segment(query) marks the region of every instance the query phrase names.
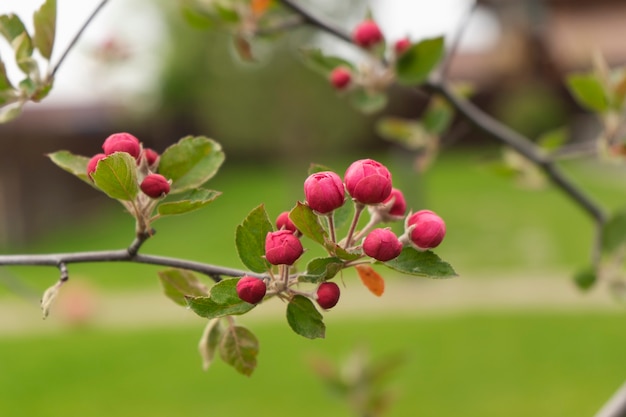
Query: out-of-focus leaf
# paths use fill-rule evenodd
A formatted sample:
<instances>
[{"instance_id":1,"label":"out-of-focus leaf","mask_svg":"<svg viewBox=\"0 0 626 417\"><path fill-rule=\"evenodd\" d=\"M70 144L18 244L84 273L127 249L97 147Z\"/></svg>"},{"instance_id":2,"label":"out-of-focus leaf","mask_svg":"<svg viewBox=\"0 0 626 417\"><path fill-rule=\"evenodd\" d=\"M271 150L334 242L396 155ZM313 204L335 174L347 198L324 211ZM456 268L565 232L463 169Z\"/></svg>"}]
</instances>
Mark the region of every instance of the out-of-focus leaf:
<instances>
[{"instance_id":1,"label":"out-of-focus leaf","mask_svg":"<svg viewBox=\"0 0 626 417\"><path fill-rule=\"evenodd\" d=\"M259 352L259 342L255 335L245 327L237 325L233 325L224 329L222 338L219 347L220 355L224 362L234 367L240 373L247 376L251 375L256 367L257 363L256 358Z\"/></svg>"},{"instance_id":2,"label":"out-of-focus leaf","mask_svg":"<svg viewBox=\"0 0 626 417\"><path fill-rule=\"evenodd\" d=\"M554 151L560 148L567 140L567 132L565 128L557 128L549 131L541 135L537 140L537 144L543 149L549 152Z\"/></svg>"},{"instance_id":3,"label":"out-of-focus leaf","mask_svg":"<svg viewBox=\"0 0 626 417\"><path fill-rule=\"evenodd\" d=\"M320 49L302 49L301 52L305 63L314 70L326 76L334 69L341 66L345 67L349 69L354 69L352 63L342 58L324 55Z\"/></svg>"},{"instance_id":4,"label":"out-of-focus leaf","mask_svg":"<svg viewBox=\"0 0 626 417\"><path fill-rule=\"evenodd\" d=\"M90 159L81 155L75 155L68 151L62 150L47 155L52 162L64 170L76 176L87 183L91 183L87 175L87 165Z\"/></svg>"},{"instance_id":5,"label":"out-of-focus leaf","mask_svg":"<svg viewBox=\"0 0 626 417\"><path fill-rule=\"evenodd\" d=\"M602 113L609 109L609 100L602 82L595 74L573 74L567 77L567 86L574 97L581 105L589 110Z\"/></svg>"},{"instance_id":6,"label":"out-of-focus leaf","mask_svg":"<svg viewBox=\"0 0 626 417\"><path fill-rule=\"evenodd\" d=\"M443 56L445 50L443 36L430 39L426 39L414 44L400 56L396 63L396 70L398 82L405 85L417 85L425 81L428 77L432 70L436 67Z\"/></svg>"},{"instance_id":7,"label":"out-of-focus leaf","mask_svg":"<svg viewBox=\"0 0 626 417\"><path fill-rule=\"evenodd\" d=\"M604 224L601 245L603 253L608 254L613 253L620 248L626 243L626 210L623 209L613 214L609 220Z\"/></svg>"},{"instance_id":8,"label":"out-of-focus leaf","mask_svg":"<svg viewBox=\"0 0 626 417\"><path fill-rule=\"evenodd\" d=\"M429 134L421 123L417 121L409 120L396 117L385 117L380 119L376 125L377 133L384 139L399 144L408 149L413 150L424 148L434 137Z\"/></svg>"},{"instance_id":9,"label":"out-of-focus leaf","mask_svg":"<svg viewBox=\"0 0 626 417\"><path fill-rule=\"evenodd\" d=\"M578 271L574 276L574 281L578 288L582 290L588 290L594 286L597 280L597 275L596 271L592 268L586 268Z\"/></svg>"},{"instance_id":10,"label":"out-of-focus leaf","mask_svg":"<svg viewBox=\"0 0 626 417\"><path fill-rule=\"evenodd\" d=\"M33 41L35 46L44 58L50 60L55 39L56 25L56 0L46 0L44 4L35 12L33 17L34 25L34 32Z\"/></svg>"},{"instance_id":11,"label":"out-of-focus leaf","mask_svg":"<svg viewBox=\"0 0 626 417\"><path fill-rule=\"evenodd\" d=\"M218 352L219 344L223 336L223 331L221 323L221 319L218 318L214 319L210 319L199 342L198 347L199 352L202 359L202 364L203 370L207 371L212 363L216 353Z\"/></svg>"},{"instance_id":12,"label":"out-of-focus leaf","mask_svg":"<svg viewBox=\"0 0 626 417\"><path fill-rule=\"evenodd\" d=\"M355 267L361 280L365 286L373 294L379 297L384 293L385 286L385 282L383 278L369 265L356 265Z\"/></svg>"},{"instance_id":13,"label":"out-of-focus leaf","mask_svg":"<svg viewBox=\"0 0 626 417\"><path fill-rule=\"evenodd\" d=\"M0 124L8 122L14 119L20 115L22 111L24 103L23 102L19 102L0 108Z\"/></svg>"},{"instance_id":14,"label":"out-of-focus leaf","mask_svg":"<svg viewBox=\"0 0 626 417\"><path fill-rule=\"evenodd\" d=\"M383 92L373 92L360 88L351 92L351 102L357 109L366 114L372 114L384 109L388 102L386 94Z\"/></svg>"},{"instance_id":15,"label":"out-of-focus leaf","mask_svg":"<svg viewBox=\"0 0 626 417\"><path fill-rule=\"evenodd\" d=\"M184 306L188 305L186 298L188 296L192 296L199 297L208 295L208 290L204 283L197 278L191 271L173 268L158 272L159 279L163 288L165 295L177 304Z\"/></svg>"}]
</instances>

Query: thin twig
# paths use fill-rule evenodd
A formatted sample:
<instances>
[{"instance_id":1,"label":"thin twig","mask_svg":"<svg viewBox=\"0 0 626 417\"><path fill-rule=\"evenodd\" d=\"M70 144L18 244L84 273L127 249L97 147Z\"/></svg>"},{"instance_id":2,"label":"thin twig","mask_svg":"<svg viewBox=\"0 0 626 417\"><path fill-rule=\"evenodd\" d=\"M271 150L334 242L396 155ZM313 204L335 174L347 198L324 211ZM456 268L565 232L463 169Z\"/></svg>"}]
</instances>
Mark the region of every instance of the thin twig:
<instances>
[{"instance_id":1,"label":"thin twig","mask_svg":"<svg viewBox=\"0 0 626 417\"><path fill-rule=\"evenodd\" d=\"M49 77L53 78L71 50L73 49L80 38L87 28L91 23L96 16L109 0L102 0L83 24L63 53L51 71Z\"/></svg>"},{"instance_id":2,"label":"thin twig","mask_svg":"<svg viewBox=\"0 0 626 417\"><path fill-rule=\"evenodd\" d=\"M352 43L352 39L349 33L348 33L341 28L324 20L324 19L316 15L310 11L291 0L279 0L283 5L303 17L305 22L317 27L330 34L349 43Z\"/></svg>"},{"instance_id":3,"label":"thin twig","mask_svg":"<svg viewBox=\"0 0 626 417\"><path fill-rule=\"evenodd\" d=\"M468 26L472 16L478 3L474 2L465 13L462 18L448 50L440 66L439 75L440 79L444 81L448 77L452 61L458 50L464 34Z\"/></svg>"}]
</instances>

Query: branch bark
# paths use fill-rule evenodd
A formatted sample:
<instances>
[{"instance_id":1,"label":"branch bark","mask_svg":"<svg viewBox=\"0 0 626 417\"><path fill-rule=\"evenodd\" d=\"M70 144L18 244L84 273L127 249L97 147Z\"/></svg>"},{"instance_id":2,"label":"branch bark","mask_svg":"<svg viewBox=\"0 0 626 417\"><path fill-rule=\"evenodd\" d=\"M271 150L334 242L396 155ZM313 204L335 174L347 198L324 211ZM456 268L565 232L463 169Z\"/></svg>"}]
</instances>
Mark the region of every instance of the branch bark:
<instances>
[{"instance_id":1,"label":"branch bark","mask_svg":"<svg viewBox=\"0 0 626 417\"><path fill-rule=\"evenodd\" d=\"M626 417L626 382L625 382L594 417Z\"/></svg>"}]
</instances>

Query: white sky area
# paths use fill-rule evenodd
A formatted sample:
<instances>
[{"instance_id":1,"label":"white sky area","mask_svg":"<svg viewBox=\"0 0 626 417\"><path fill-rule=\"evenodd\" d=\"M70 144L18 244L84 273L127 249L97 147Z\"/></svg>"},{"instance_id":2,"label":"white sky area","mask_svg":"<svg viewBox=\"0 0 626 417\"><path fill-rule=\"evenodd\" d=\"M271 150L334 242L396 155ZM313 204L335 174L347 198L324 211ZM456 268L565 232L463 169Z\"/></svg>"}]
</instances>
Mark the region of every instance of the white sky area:
<instances>
[{"instance_id":1,"label":"white sky area","mask_svg":"<svg viewBox=\"0 0 626 417\"><path fill-rule=\"evenodd\" d=\"M164 37L164 28L158 12L149 0L110 0L87 29L58 72L53 90L43 103L50 105L94 101L108 101L125 100L151 90L159 71L158 53ZM452 37L472 4L472 0L371 0L369 6L388 40L393 40L409 35L413 40L445 34ZM56 63L68 44L97 5L100 0L57 0L57 37L53 53L52 64ZM497 37L498 25L483 12L477 11L464 33L461 49L470 50L485 48ZM122 41L130 50L132 58L124 64L105 67L92 57L93 48L112 38ZM0 0L0 14L16 13L32 33L32 13L42 5L43 0ZM20 74L12 63L12 52L3 37L0 41L0 55L5 63L12 81L19 82ZM345 25L348 30L355 22L350 22Z\"/></svg>"}]
</instances>

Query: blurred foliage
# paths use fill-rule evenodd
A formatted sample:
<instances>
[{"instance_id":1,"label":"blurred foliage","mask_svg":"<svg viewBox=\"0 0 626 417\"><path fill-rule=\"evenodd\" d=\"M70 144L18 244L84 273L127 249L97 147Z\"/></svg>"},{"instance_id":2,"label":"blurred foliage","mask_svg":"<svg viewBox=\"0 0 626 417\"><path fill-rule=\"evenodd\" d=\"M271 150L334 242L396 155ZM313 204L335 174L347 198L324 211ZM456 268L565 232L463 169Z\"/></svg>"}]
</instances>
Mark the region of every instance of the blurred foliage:
<instances>
[{"instance_id":1,"label":"blurred foliage","mask_svg":"<svg viewBox=\"0 0 626 417\"><path fill-rule=\"evenodd\" d=\"M329 150L338 151L357 145L380 144L371 136L373 120L358 113L344 100L339 99L327 81L303 65L297 50L315 41L313 30L303 29L252 41L252 52L256 62L244 62L237 56L235 42L232 35L218 29L200 29L191 27L175 4L161 4L169 32L169 40L161 82L161 103L157 115L162 124L172 123L179 129L202 133L219 139L228 155L241 154L260 156L279 150L290 156L302 155L310 162L312 154L325 155Z\"/></svg>"}]
</instances>

